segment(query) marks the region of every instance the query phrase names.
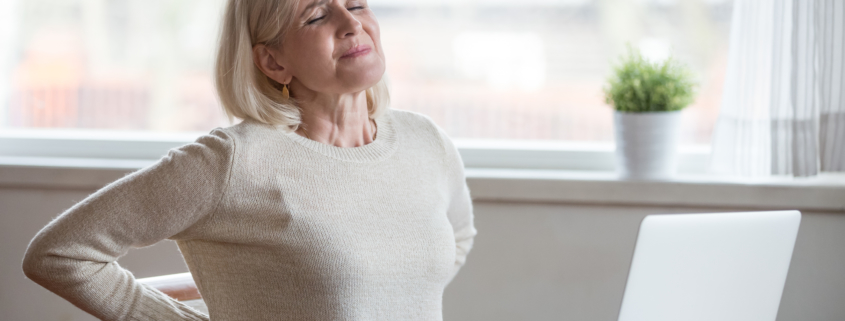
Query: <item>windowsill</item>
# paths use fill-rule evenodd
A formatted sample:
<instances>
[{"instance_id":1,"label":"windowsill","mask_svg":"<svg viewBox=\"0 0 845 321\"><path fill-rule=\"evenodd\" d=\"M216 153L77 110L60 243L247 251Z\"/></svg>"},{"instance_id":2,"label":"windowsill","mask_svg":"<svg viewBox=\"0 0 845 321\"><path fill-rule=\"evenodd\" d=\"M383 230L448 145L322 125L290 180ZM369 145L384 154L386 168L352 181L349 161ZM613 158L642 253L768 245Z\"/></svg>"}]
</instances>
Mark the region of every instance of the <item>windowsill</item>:
<instances>
[{"instance_id":1,"label":"windowsill","mask_svg":"<svg viewBox=\"0 0 845 321\"><path fill-rule=\"evenodd\" d=\"M557 170L467 168L466 176L474 201L562 203L615 205L634 205L771 209L788 209L834 211L845 211L845 174L826 173L812 178L793 178L775 177L752 179L686 174L678 175L676 179L669 181L620 181L612 171L579 171ZM131 172L154 162L149 160L56 158L36 157L0 157L0 188L21 188L95 190Z\"/></svg>"},{"instance_id":2,"label":"windowsill","mask_svg":"<svg viewBox=\"0 0 845 321\"><path fill-rule=\"evenodd\" d=\"M615 172L604 171L600 172L551 170L478 169L467 169L467 179L474 201L569 203L615 205L643 205L767 209L788 209L834 211L845 211L845 173L827 173L811 178L768 177L755 179L722 177L711 175L678 175L675 179L666 181L627 181L618 179Z\"/></svg>"},{"instance_id":3,"label":"windowsill","mask_svg":"<svg viewBox=\"0 0 845 321\"><path fill-rule=\"evenodd\" d=\"M34 188L84 190L96 190L136 170L154 163L153 160L96 159L76 158L29 157L0 156L0 188Z\"/></svg>"}]
</instances>

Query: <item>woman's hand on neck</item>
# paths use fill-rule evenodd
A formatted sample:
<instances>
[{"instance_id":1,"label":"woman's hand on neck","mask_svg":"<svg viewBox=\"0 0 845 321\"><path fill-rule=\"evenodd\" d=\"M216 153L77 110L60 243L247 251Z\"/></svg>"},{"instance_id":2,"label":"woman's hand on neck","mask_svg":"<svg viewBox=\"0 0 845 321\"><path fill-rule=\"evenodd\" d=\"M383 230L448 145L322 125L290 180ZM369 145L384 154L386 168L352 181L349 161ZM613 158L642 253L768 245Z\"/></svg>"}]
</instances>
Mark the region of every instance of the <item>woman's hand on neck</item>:
<instances>
[{"instance_id":1,"label":"woman's hand on neck","mask_svg":"<svg viewBox=\"0 0 845 321\"><path fill-rule=\"evenodd\" d=\"M374 122L370 121L365 91L349 94L328 94L315 92L293 82L291 90L301 109L302 123L297 131L299 135L318 142L339 147L359 147L373 142L375 131Z\"/></svg>"}]
</instances>

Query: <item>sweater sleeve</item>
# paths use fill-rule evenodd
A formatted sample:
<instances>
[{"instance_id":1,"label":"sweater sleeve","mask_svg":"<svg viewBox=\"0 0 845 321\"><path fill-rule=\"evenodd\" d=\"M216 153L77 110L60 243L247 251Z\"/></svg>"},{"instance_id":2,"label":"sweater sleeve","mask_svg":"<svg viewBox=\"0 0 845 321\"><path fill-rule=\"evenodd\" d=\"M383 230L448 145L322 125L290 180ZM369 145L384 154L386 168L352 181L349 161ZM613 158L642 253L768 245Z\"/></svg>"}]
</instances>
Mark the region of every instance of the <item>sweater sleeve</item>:
<instances>
[{"instance_id":1,"label":"sweater sleeve","mask_svg":"<svg viewBox=\"0 0 845 321\"><path fill-rule=\"evenodd\" d=\"M441 138L444 142L445 154L445 163L448 182L449 180L449 206L447 212L448 217L454 232L456 247L456 258L453 272L450 278L449 283L455 277L462 266L464 265L466 258L472 247L474 238L477 233L474 224L473 206L466 180L464 169L464 165L456 147L444 132L438 128Z\"/></svg>"},{"instance_id":2,"label":"sweater sleeve","mask_svg":"<svg viewBox=\"0 0 845 321\"><path fill-rule=\"evenodd\" d=\"M235 147L234 141L224 130L216 129L194 142L172 150L155 164L128 175L106 186L70 208L43 228L30 243L23 261L23 269L27 277L87 312L103 320L209 320L206 316L152 288L138 283L130 272L119 266L116 260L127 253L130 248L148 246L166 238L178 238L179 234L198 222L211 216L226 189Z\"/></svg>"}]
</instances>

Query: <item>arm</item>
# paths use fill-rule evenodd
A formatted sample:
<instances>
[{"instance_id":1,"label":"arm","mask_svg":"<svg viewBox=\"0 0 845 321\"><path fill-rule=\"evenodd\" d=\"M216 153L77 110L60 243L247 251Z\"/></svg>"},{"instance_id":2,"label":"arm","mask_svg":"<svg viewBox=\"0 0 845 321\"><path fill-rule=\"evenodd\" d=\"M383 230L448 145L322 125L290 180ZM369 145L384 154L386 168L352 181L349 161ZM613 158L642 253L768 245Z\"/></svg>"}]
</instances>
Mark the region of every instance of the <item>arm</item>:
<instances>
[{"instance_id":1,"label":"arm","mask_svg":"<svg viewBox=\"0 0 845 321\"><path fill-rule=\"evenodd\" d=\"M456 246L456 259L454 269L450 281L453 279L465 262L466 258L472 247L474 238L477 233L473 222L474 218L472 201L469 192L464 171L464 165L456 147L443 131L438 128L440 135L444 142L445 154L444 164L446 168L447 178L449 182L450 199L447 214L454 231Z\"/></svg>"},{"instance_id":2,"label":"arm","mask_svg":"<svg viewBox=\"0 0 845 321\"><path fill-rule=\"evenodd\" d=\"M116 260L127 253L130 248L148 246L166 238L185 236L179 233L190 233L189 228L204 219L208 219L225 192L234 152L234 142L223 130L215 130L191 144L172 150L156 164L133 173L105 187L76 204L46 226L37 234L28 247L23 265L26 276L87 312L103 320L207 320L206 316L168 297L155 289L137 282L131 273L118 265Z\"/></svg>"}]
</instances>

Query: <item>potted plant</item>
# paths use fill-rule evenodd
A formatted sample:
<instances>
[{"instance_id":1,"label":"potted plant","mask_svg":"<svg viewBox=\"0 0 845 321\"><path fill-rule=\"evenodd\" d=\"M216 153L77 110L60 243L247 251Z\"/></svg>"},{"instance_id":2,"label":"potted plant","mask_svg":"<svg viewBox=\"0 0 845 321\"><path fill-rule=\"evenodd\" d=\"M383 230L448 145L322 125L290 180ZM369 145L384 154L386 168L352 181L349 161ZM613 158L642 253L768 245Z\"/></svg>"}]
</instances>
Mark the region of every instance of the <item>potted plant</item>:
<instances>
[{"instance_id":1,"label":"potted plant","mask_svg":"<svg viewBox=\"0 0 845 321\"><path fill-rule=\"evenodd\" d=\"M673 176L677 166L677 147L679 134L680 112L694 100L694 84L691 73L688 68L671 57L661 62L650 61L629 47L627 55L623 56L619 65L614 66L614 73L608 80L608 84L604 89L606 102L615 109L614 118L617 166L617 171L622 179L646 180L653 179L668 179Z\"/></svg>"}]
</instances>

